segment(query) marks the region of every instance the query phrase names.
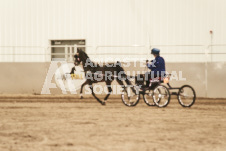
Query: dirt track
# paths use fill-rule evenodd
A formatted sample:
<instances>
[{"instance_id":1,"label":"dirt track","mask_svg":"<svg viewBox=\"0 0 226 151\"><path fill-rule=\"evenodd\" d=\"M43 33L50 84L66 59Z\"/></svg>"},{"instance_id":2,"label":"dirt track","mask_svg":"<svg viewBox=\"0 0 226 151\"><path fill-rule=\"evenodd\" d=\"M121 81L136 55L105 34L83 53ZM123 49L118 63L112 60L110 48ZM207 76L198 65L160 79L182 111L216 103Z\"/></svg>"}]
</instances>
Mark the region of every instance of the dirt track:
<instances>
[{"instance_id":1,"label":"dirt track","mask_svg":"<svg viewBox=\"0 0 226 151\"><path fill-rule=\"evenodd\" d=\"M52 99L48 102L20 102L24 100L13 99L12 102L4 102L3 98L0 103L0 151L9 150L22 151L41 150L39 151L48 150L100 150L104 151L109 150L132 150L136 151L157 150L226 150L226 118L225 114L226 108L226 100L197 100L196 104L191 108L182 108L176 100L172 100L167 108L149 107L141 101L136 107L131 108L124 106L119 99L109 99L106 106L102 106L93 99L75 100L62 100Z\"/></svg>"}]
</instances>

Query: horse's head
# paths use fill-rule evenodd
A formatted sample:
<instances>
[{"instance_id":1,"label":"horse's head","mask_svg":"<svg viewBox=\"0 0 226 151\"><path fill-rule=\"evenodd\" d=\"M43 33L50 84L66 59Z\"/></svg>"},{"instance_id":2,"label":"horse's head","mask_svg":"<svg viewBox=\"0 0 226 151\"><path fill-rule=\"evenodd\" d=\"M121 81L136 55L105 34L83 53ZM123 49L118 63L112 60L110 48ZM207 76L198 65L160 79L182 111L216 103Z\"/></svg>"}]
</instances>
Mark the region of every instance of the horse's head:
<instances>
[{"instance_id":1,"label":"horse's head","mask_svg":"<svg viewBox=\"0 0 226 151\"><path fill-rule=\"evenodd\" d=\"M81 62L82 61L80 57L81 57L81 56L80 52L83 51L79 48L77 48L77 52L74 56L74 63L75 65L79 65Z\"/></svg>"},{"instance_id":2,"label":"horse's head","mask_svg":"<svg viewBox=\"0 0 226 151\"><path fill-rule=\"evenodd\" d=\"M74 56L74 64L77 65L78 65L82 62L86 62L86 60L88 57L88 56L81 48L77 48L77 52Z\"/></svg>"},{"instance_id":3,"label":"horse's head","mask_svg":"<svg viewBox=\"0 0 226 151\"><path fill-rule=\"evenodd\" d=\"M75 65L79 65L81 61L81 59L80 59L78 54L75 54L74 57L74 63Z\"/></svg>"}]
</instances>

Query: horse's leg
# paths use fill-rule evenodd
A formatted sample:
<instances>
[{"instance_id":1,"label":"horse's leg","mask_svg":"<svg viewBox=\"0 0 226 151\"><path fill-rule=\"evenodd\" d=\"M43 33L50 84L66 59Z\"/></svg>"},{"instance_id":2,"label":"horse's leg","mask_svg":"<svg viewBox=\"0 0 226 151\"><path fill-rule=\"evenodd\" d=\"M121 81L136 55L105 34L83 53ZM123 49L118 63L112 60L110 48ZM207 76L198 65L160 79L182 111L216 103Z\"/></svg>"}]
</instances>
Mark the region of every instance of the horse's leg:
<instances>
[{"instance_id":1,"label":"horse's leg","mask_svg":"<svg viewBox=\"0 0 226 151\"><path fill-rule=\"evenodd\" d=\"M125 88L125 86L123 82L119 79L117 79L118 84L123 88Z\"/></svg>"},{"instance_id":2,"label":"horse's leg","mask_svg":"<svg viewBox=\"0 0 226 151\"><path fill-rule=\"evenodd\" d=\"M93 90L93 88L92 83L91 85L89 81L89 87L91 90L92 94L97 101L103 105L105 105L105 102L103 102L97 97L96 96Z\"/></svg>"},{"instance_id":3,"label":"horse's leg","mask_svg":"<svg viewBox=\"0 0 226 151\"><path fill-rule=\"evenodd\" d=\"M119 79L117 79L117 83L118 81L119 85L121 85L121 86L128 95L129 91L128 93L127 90L125 87L124 83ZM136 90L135 91L134 86L130 85L129 84L129 88L130 86L134 94L134 91L136 92L135 94L137 94Z\"/></svg>"},{"instance_id":4,"label":"horse's leg","mask_svg":"<svg viewBox=\"0 0 226 151\"><path fill-rule=\"evenodd\" d=\"M82 96L83 88L87 83L88 85L88 80L87 80L81 85L80 94L80 99L83 99L83 94Z\"/></svg>"},{"instance_id":5,"label":"horse's leg","mask_svg":"<svg viewBox=\"0 0 226 151\"><path fill-rule=\"evenodd\" d=\"M124 80L125 80L126 84L130 86L134 94L135 92L136 94L136 89L135 91L134 87L128 78L128 77L125 72L120 63L118 61L117 64L120 64L116 67L118 74L117 80L118 82ZM119 77L119 73L123 73L121 75L121 77Z\"/></svg>"},{"instance_id":6,"label":"horse's leg","mask_svg":"<svg viewBox=\"0 0 226 151\"><path fill-rule=\"evenodd\" d=\"M122 90L123 88L125 92L128 93L126 88L125 87L124 82L123 84L123 80L122 82L118 77L117 80L117 81L120 86L121 84Z\"/></svg>"},{"instance_id":7,"label":"horse's leg","mask_svg":"<svg viewBox=\"0 0 226 151\"><path fill-rule=\"evenodd\" d=\"M131 101L130 103L134 103L130 100L130 98L131 96L129 91L126 90L128 89L126 89L124 84L123 81L121 81L118 77L117 80L118 84L119 82L119 86L120 84L122 88L123 88L129 99L129 101ZM132 89L133 91L133 86ZM136 94L136 93L135 92L135 94Z\"/></svg>"},{"instance_id":8,"label":"horse's leg","mask_svg":"<svg viewBox=\"0 0 226 151\"><path fill-rule=\"evenodd\" d=\"M108 93L104 99L104 104L105 102L108 98L110 95L112 91L111 85L111 81L106 81L106 84L108 88Z\"/></svg>"},{"instance_id":9,"label":"horse's leg","mask_svg":"<svg viewBox=\"0 0 226 151\"><path fill-rule=\"evenodd\" d=\"M74 74L75 68L74 66L71 70L70 74Z\"/></svg>"},{"instance_id":10,"label":"horse's leg","mask_svg":"<svg viewBox=\"0 0 226 151\"><path fill-rule=\"evenodd\" d=\"M124 71L123 72L122 77L118 77L117 79L118 83L119 81L123 82L121 81L123 77L124 79L126 83L126 84L130 86L134 94L135 93L136 95L136 89L135 91L134 87L128 78ZM123 70L123 69L122 68L122 70Z\"/></svg>"}]
</instances>

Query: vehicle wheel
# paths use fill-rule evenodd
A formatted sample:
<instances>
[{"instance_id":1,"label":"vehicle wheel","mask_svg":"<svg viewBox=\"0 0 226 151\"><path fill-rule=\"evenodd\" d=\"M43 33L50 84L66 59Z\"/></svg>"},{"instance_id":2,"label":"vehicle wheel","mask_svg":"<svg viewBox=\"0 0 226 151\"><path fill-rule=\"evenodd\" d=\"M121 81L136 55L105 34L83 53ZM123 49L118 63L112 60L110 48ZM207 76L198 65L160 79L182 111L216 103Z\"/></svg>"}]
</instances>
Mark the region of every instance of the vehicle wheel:
<instances>
[{"instance_id":1,"label":"vehicle wheel","mask_svg":"<svg viewBox=\"0 0 226 151\"><path fill-rule=\"evenodd\" d=\"M137 87L125 86L125 88L123 90L121 95L122 101L125 105L130 107L132 106L136 106L138 103L140 98L139 91L135 88ZM133 87L136 91L136 92L135 94L132 90Z\"/></svg>"},{"instance_id":2,"label":"vehicle wheel","mask_svg":"<svg viewBox=\"0 0 226 151\"><path fill-rule=\"evenodd\" d=\"M184 107L190 107L194 104L196 99L196 95L195 91L192 87L188 85L186 85L182 86L179 90L178 95L177 97L180 104Z\"/></svg>"},{"instance_id":3,"label":"vehicle wheel","mask_svg":"<svg viewBox=\"0 0 226 151\"><path fill-rule=\"evenodd\" d=\"M160 85L156 87L153 91L153 100L155 104L159 107L165 107L169 104L171 96L169 90L166 86L162 85Z\"/></svg>"},{"instance_id":4,"label":"vehicle wheel","mask_svg":"<svg viewBox=\"0 0 226 151\"><path fill-rule=\"evenodd\" d=\"M149 106L156 106L156 105L153 100L153 93L154 95L153 90L146 90L143 95L144 102Z\"/></svg>"}]
</instances>

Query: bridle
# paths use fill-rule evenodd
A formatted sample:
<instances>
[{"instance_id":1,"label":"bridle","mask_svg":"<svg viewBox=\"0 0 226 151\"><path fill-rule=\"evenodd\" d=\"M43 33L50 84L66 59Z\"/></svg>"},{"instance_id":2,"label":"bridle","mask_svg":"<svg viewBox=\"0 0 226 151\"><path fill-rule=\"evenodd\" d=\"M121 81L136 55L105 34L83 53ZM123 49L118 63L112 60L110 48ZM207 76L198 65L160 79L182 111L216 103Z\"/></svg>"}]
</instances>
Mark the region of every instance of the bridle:
<instances>
[{"instance_id":1,"label":"bridle","mask_svg":"<svg viewBox=\"0 0 226 151\"><path fill-rule=\"evenodd\" d=\"M80 56L79 58L79 53L76 53L74 56L75 60L74 64L77 65L79 65L81 61Z\"/></svg>"}]
</instances>

